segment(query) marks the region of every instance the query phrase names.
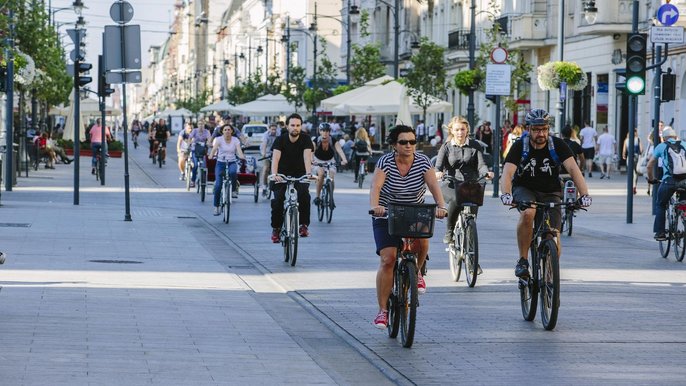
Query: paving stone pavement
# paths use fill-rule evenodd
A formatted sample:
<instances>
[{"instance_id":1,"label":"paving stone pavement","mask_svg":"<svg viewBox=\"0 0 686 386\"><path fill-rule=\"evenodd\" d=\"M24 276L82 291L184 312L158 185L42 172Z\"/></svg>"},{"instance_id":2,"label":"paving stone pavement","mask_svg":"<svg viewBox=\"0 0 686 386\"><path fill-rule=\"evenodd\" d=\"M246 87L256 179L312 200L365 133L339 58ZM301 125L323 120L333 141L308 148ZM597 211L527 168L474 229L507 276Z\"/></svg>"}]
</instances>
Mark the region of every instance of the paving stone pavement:
<instances>
[{"instance_id":1,"label":"paving stone pavement","mask_svg":"<svg viewBox=\"0 0 686 386\"><path fill-rule=\"evenodd\" d=\"M269 203L254 203L246 186L232 209L229 225L211 215L211 197L204 203L183 188L172 159L161 170L148 161L143 147L131 152L131 222L124 222L123 163L120 159L109 160L107 187L100 187L88 172L88 158L82 157L80 206L72 205L72 167L60 165L54 170L32 172L11 192L2 192L1 224L31 224L27 227L2 227L0 248L10 255L0 270L0 383L11 385L76 384L165 384L194 385L235 384L504 384L513 382L555 384L683 384L686 374L681 360L686 352L686 333L682 327L686 270L682 263L660 258L651 231L650 202L641 184L635 197L633 224L626 224L626 181L618 175L609 180L589 179L594 205L576 218L573 237L563 237L561 308L559 322L554 332L543 331L539 319L528 323L522 319L513 271L516 258L514 232L517 216L489 196L478 218L481 264L484 270L474 289L450 280L446 254L438 236L432 239L427 294L421 297L414 348L406 349L370 324L375 312L374 278L377 264L367 213L368 191L354 186L349 172L337 177L337 206L332 224L319 223L312 214L311 237L301 240L297 267L284 265L281 246L269 243ZM441 234L445 223L438 222L435 233Z\"/></svg>"}]
</instances>

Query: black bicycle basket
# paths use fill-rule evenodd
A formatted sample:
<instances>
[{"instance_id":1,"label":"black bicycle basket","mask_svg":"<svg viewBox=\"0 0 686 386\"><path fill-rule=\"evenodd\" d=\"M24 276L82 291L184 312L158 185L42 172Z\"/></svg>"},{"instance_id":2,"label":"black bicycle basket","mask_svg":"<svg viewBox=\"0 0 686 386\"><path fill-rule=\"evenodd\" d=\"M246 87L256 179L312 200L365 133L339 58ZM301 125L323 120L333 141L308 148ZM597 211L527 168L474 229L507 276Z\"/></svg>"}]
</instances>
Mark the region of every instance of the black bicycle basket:
<instances>
[{"instance_id":1,"label":"black bicycle basket","mask_svg":"<svg viewBox=\"0 0 686 386\"><path fill-rule=\"evenodd\" d=\"M388 230L390 235L411 238L432 238L433 232L436 204L430 204L388 203Z\"/></svg>"},{"instance_id":2,"label":"black bicycle basket","mask_svg":"<svg viewBox=\"0 0 686 386\"><path fill-rule=\"evenodd\" d=\"M464 181L466 182L457 183L455 189L457 205L461 205L467 203L474 204L478 206L482 206L484 197L485 184L475 181Z\"/></svg>"},{"instance_id":3,"label":"black bicycle basket","mask_svg":"<svg viewBox=\"0 0 686 386\"><path fill-rule=\"evenodd\" d=\"M207 146L196 143L194 147L194 151L196 158L199 158L204 157L207 153Z\"/></svg>"}]
</instances>

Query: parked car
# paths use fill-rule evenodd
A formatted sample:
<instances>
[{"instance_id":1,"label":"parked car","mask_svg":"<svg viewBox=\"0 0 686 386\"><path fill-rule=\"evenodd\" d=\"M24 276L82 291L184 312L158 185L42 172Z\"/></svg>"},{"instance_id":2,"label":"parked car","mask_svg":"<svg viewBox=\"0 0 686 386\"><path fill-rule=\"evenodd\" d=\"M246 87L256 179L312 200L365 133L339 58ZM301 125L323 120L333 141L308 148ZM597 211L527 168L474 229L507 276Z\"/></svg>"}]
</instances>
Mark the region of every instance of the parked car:
<instances>
[{"instance_id":1,"label":"parked car","mask_svg":"<svg viewBox=\"0 0 686 386\"><path fill-rule=\"evenodd\" d=\"M246 123L241 129L242 134L247 138L246 149L259 149L259 147L262 142L264 136L268 129L268 125L261 123Z\"/></svg>"}]
</instances>

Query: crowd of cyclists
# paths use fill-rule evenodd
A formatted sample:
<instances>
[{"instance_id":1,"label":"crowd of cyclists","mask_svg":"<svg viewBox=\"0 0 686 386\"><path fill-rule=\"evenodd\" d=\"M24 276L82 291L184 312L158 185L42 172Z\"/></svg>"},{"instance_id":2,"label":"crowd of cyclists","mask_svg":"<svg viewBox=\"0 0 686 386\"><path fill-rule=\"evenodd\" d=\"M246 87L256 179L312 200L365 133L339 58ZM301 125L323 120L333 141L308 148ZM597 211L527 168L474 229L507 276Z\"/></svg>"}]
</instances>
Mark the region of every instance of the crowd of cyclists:
<instances>
[{"instance_id":1,"label":"crowd of cyclists","mask_svg":"<svg viewBox=\"0 0 686 386\"><path fill-rule=\"evenodd\" d=\"M462 182L494 177L484 160L484 149L481 143L469 138L470 128L466 119L458 116L451 119L447 126L448 137L440 146L434 167L428 157L417 150L417 134L411 126L397 125L389 132L387 140L391 150L379 158L374 168L370 189L370 212L374 213L372 227L379 263L376 279L377 300L379 309L373 323L377 328L386 328L388 324L387 300L393 285L393 268L401 239L388 232L388 220L382 217L391 203L423 204L427 187L436 203L435 217L448 219L444 242L450 243L458 213L461 209L457 186ZM313 165L338 159L342 167L350 161L355 165L371 156L371 143L365 128L358 129L349 148L355 148L355 155L346 154L340 143L332 137L330 123L319 124L314 138L303 131L303 117L292 113L284 122L272 123L263 137L259 152L262 179L256 183L263 185L263 193L268 195L267 176L276 183L271 186L271 242L279 243L279 231L283 222L284 184L279 184L282 175L296 178L307 176L317 181L314 203L317 204L323 173ZM511 207L521 201L560 202L562 198L560 176L562 167L574 182L579 192L579 206L591 206L591 198L574 154L564 140L551 135L547 111L533 108L526 116L526 131L511 145L503 164L502 203ZM178 166L181 180L191 178L191 187L197 183L197 157L207 154L210 159L215 159L214 214L219 215L219 194L225 169L235 188L239 161L247 158L242 149L247 141L230 120L213 123L201 119L197 124L187 123L177 139ZM518 250L514 275L521 277L529 274L527 258L535 210L520 208L520 216L516 231ZM163 118L148 127L149 157L155 157L157 151L165 150L172 132ZM299 237L309 237L310 203L309 183L296 184L299 206ZM420 239L414 246L418 258L417 267L422 267L429 250L428 239ZM417 285L420 294L426 292L426 281L419 271ZM556 210L552 218L556 229L560 229L560 211ZM186 162L193 162L191 176L185 175ZM207 152L195 152L196 147L211 149ZM352 166L357 178L358 168ZM329 177L334 178L335 168Z\"/></svg>"}]
</instances>

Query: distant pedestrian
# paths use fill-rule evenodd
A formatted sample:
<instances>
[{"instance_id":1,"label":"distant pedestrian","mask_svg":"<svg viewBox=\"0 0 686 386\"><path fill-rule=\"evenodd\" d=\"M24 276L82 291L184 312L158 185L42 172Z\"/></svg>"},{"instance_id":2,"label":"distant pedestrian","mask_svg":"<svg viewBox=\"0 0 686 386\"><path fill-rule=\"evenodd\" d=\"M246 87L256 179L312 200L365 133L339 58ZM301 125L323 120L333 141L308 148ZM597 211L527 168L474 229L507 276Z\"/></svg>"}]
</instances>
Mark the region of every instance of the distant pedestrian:
<instances>
[{"instance_id":1,"label":"distant pedestrian","mask_svg":"<svg viewBox=\"0 0 686 386\"><path fill-rule=\"evenodd\" d=\"M591 126L589 122L585 122L585 126L580 132L581 144L586 162L585 168L583 173L584 177L586 173L588 173L588 177L592 179L592 174L593 160L595 156L596 141L597 135L597 131Z\"/></svg>"},{"instance_id":2,"label":"distant pedestrian","mask_svg":"<svg viewBox=\"0 0 686 386\"><path fill-rule=\"evenodd\" d=\"M638 172L637 174L638 166L638 161L639 157L642 152L642 148L639 136L636 129L634 129L634 137L633 163L633 194L637 194L637 188ZM622 154L622 158L627 161L628 153L628 134L625 140L624 139ZM627 163L627 169L628 167L628 161Z\"/></svg>"},{"instance_id":3,"label":"distant pedestrian","mask_svg":"<svg viewBox=\"0 0 686 386\"><path fill-rule=\"evenodd\" d=\"M603 134L598 139L597 148L599 156L599 162L601 170L601 179L605 178L610 179L610 175L612 171L612 167L616 154L616 140L608 131L608 127L603 128Z\"/></svg>"}]
</instances>

